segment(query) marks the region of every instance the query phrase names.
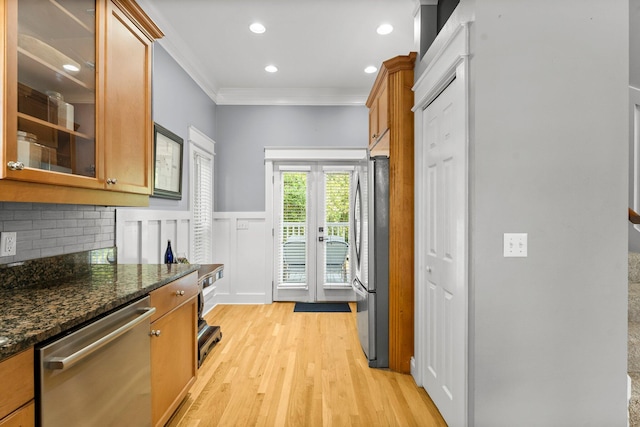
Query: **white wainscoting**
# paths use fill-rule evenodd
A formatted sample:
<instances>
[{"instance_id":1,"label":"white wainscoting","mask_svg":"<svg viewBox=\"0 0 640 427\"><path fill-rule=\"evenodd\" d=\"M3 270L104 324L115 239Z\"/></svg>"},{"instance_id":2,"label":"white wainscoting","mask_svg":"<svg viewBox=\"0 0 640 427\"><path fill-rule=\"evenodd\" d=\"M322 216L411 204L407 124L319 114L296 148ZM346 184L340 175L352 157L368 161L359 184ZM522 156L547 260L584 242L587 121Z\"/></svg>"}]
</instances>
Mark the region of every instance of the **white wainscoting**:
<instances>
[{"instance_id":1,"label":"white wainscoting","mask_svg":"<svg viewBox=\"0 0 640 427\"><path fill-rule=\"evenodd\" d=\"M216 294L214 299L216 303L229 304L257 304L270 303L272 299L271 276L271 262L268 250L271 246L271 229L267 230L265 212L215 212L214 217L214 258L217 262L225 264L224 277L216 282Z\"/></svg>"},{"instance_id":2,"label":"white wainscoting","mask_svg":"<svg viewBox=\"0 0 640 427\"><path fill-rule=\"evenodd\" d=\"M172 250L175 256L183 253L189 260L191 251L191 213L187 211L174 211L143 209L133 209L117 208L116 213L116 244L118 251L118 263L125 264L162 264L164 260L164 255L167 245L167 241L171 240Z\"/></svg>"},{"instance_id":3,"label":"white wainscoting","mask_svg":"<svg viewBox=\"0 0 640 427\"><path fill-rule=\"evenodd\" d=\"M214 214L214 227L213 258L214 262L224 264L223 277L215 282L215 286L205 289L205 313L218 304L260 304L272 302L270 249L272 244L270 228L267 232L265 212L220 212ZM116 212L116 245L118 249L118 263L127 264L159 264L163 263L167 240L171 240L174 254L183 253L189 258L191 250L191 214L187 211L177 211L119 208Z\"/></svg>"}]
</instances>

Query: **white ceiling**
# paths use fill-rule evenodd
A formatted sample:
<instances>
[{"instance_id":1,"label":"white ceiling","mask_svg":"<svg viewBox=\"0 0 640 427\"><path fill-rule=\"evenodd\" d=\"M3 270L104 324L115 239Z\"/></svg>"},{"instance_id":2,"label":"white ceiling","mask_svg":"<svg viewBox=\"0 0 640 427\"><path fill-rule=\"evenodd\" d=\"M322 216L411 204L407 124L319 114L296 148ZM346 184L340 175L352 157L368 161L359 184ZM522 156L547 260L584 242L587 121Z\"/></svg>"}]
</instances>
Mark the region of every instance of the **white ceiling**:
<instances>
[{"instance_id":1,"label":"white ceiling","mask_svg":"<svg viewBox=\"0 0 640 427\"><path fill-rule=\"evenodd\" d=\"M379 67L384 60L416 50L413 21L419 0L150 0L138 0L139 4L164 32L165 36L159 42L217 104L363 105L378 73L365 74L363 70L368 65ZM268 29L261 35L251 33L248 28L253 21L260 21ZM394 31L386 36L377 35L376 28L382 23L393 24ZM280 70L272 74L264 71L264 66L275 64Z\"/></svg>"}]
</instances>

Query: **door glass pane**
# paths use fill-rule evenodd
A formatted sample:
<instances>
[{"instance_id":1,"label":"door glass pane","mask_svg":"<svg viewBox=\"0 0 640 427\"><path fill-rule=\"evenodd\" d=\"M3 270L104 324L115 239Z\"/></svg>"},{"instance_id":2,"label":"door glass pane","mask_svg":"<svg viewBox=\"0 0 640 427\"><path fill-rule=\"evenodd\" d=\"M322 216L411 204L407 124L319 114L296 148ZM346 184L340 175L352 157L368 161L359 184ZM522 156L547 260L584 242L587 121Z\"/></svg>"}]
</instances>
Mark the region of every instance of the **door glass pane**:
<instances>
[{"instance_id":1,"label":"door glass pane","mask_svg":"<svg viewBox=\"0 0 640 427\"><path fill-rule=\"evenodd\" d=\"M288 172L281 172L281 198L282 202L280 216L281 220L279 237L280 243L280 272L279 283L307 283L307 253L306 249L307 233L307 196L308 176L307 172Z\"/></svg>"},{"instance_id":2,"label":"door glass pane","mask_svg":"<svg viewBox=\"0 0 640 427\"><path fill-rule=\"evenodd\" d=\"M54 1L18 0L18 36L17 40L18 90L17 120L18 124L17 146L18 158L27 167L95 177L95 67L96 61L95 0L60 0Z\"/></svg>"},{"instance_id":3,"label":"door glass pane","mask_svg":"<svg viewBox=\"0 0 640 427\"><path fill-rule=\"evenodd\" d=\"M325 236L325 266L324 283L329 284L350 284L349 251L350 219L351 181L351 173L346 171L324 172L324 191L325 220L324 224Z\"/></svg>"}]
</instances>

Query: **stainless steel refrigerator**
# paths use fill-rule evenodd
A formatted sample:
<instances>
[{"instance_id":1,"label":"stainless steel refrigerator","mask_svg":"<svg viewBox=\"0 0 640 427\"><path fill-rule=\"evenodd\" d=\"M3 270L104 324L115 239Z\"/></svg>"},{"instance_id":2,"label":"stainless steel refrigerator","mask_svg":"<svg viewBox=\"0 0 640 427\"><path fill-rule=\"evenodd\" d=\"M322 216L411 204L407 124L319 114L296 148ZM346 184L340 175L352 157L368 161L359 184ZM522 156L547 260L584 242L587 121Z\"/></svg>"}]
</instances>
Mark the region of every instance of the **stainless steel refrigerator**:
<instances>
[{"instance_id":1,"label":"stainless steel refrigerator","mask_svg":"<svg viewBox=\"0 0 640 427\"><path fill-rule=\"evenodd\" d=\"M389 159L385 157L372 157L366 165L356 168L355 178L354 223L354 239L356 255L356 272L352 285L356 294L357 310L357 324L360 343L370 366L379 368L388 367L389 351L389 321L388 292L389 228Z\"/></svg>"}]
</instances>

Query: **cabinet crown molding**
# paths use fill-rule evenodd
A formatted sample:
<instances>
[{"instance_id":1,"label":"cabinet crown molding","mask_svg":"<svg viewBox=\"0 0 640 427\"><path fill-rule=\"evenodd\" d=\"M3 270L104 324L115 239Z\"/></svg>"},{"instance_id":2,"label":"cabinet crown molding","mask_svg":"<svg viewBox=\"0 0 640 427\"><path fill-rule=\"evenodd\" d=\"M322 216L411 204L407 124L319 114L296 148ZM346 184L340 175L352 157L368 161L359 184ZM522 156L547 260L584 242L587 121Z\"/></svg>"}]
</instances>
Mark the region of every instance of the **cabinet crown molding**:
<instances>
[{"instance_id":1,"label":"cabinet crown molding","mask_svg":"<svg viewBox=\"0 0 640 427\"><path fill-rule=\"evenodd\" d=\"M370 108L377 95L378 91L388 75L404 70L413 70L415 66L415 61L417 56L417 52L411 52L407 55L400 55L385 61L384 60L371 90L370 94L366 102L366 106Z\"/></svg>"},{"instance_id":2,"label":"cabinet crown molding","mask_svg":"<svg viewBox=\"0 0 640 427\"><path fill-rule=\"evenodd\" d=\"M134 0L112 0L113 3L125 14L136 23L136 25L149 39L154 40L164 37L164 34L161 30L145 12Z\"/></svg>"}]
</instances>

